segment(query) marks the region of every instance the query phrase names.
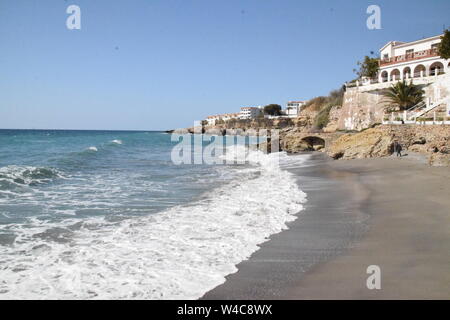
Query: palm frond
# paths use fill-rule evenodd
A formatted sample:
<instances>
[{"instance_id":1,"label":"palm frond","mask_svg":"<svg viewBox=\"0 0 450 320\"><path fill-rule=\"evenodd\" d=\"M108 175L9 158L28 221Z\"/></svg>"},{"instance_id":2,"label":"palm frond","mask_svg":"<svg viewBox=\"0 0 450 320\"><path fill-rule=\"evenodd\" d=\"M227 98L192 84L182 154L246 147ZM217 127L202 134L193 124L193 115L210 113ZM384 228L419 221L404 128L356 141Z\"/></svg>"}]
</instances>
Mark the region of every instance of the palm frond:
<instances>
[{"instance_id":1,"label":"palm frond","mask_svg":"<svg viewBox=\"0 0 450 320\"><path fill-rule=\"evenodd\" d=\"M412 80L408 85L404 79L403 81L394 84L383 93L388 100L390 102L395 105L401 110L405 110L415 105L423 100L424 91L419 86L412 84Z\"/></svg>"}]
</instances>

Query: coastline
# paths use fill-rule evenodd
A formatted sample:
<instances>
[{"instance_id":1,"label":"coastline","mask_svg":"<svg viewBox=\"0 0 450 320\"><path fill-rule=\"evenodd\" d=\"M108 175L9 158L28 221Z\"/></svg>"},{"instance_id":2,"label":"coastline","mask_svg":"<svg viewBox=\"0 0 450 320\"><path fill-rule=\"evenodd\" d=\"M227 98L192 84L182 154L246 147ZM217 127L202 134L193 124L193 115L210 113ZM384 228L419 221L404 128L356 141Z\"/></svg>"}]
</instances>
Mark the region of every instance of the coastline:
<instances>
[{"instance_id":1,"label":"coastline","mask_svg":"<svg viewBox=\"0 0 450 320\"><path fill-rule=\"evenodd\" d=\"M237 265L239 271L226 277L226 282L205 294L202 299L431 299L448 299L450 295L450 227L450 219L448 194L450 179L449 167L430 167L424 164L422 159L413 155L399 159L394 157L337 161L327 159L325 155L315 154L306 167L289 170L297 175L301 189L307 193L308 200L303 211L299 213L298 219L288 224L289 229L273 236L247 260ZM374 264L381 267L381 290L367 290L367 267Z\"/></svg>"}]
</instances>

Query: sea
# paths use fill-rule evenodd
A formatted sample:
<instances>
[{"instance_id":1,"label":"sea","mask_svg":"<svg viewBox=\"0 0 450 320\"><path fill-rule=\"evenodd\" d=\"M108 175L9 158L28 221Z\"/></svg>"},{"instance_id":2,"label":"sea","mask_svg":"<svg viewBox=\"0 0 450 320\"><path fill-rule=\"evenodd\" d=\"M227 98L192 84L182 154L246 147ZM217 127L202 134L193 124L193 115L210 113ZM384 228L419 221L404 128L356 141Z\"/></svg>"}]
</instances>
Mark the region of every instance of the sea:
<instances>
[{"instance_id":1,"label":"sea","mask_svg":"<svg viewBox=\"0 0 450 320\"><path fill-rule=\"evenodd\" d=\"M173 149L180 142L164 132L138 131L26 130L0 130L0 299L196 299L225 281L225 276L237 271L236 264L250 257L270 236L287 228L287 223L296 219L301 213L306 197L294 175L287 169L294 164L298 165L307 160L307 155L291 157L283 153L267 154L247 148L246 163L205 164L173 163ZM224 157L232 158L235 148L227 148Z\"/></svg>"}]
</instances>

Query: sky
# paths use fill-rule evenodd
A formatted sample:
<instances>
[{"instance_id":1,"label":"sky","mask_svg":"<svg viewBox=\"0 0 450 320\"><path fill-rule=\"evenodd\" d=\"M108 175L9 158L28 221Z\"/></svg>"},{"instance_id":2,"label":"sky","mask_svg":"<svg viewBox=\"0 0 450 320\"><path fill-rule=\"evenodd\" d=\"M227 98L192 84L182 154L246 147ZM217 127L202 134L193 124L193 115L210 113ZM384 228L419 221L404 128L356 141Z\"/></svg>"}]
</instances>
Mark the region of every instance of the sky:
<instances>
[{"instance_id":1,"label":"sky","mask_svg":"<svg viewBox=\"0 0 450 320\"><path fill-rule=\"evenodd\" d=\"M161 130L190 126L209 115L239 111L240 107L276 103L284 106L288 100L307 100L341 87L344 82L355 78L356 62L391 40L411 41L440 34L445 26L450 27L450 0L347 1L257 0L37 0L0 0L0 128L39 129ZM66 27L66 8L75 4L81 9L81 30L71 30ZM368 5L378 5L381 10L381 29L369 30L366 25Z\"/></svg>"}]
</instances>

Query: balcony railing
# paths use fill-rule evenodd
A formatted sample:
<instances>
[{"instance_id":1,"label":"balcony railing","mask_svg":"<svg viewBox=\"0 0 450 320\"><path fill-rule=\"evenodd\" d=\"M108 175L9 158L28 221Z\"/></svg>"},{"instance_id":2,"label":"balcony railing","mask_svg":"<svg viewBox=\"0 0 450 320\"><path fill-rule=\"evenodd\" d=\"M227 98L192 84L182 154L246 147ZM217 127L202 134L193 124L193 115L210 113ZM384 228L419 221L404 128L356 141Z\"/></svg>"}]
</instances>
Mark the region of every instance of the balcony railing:
<instances>
[{"instance_id":1,"label":"balcony railing","mask_svg":"<svg viewBox=\"0 0 450 320\"><path fill-rule=\"evenodd\" d=\"M368 78L360 79L350 82L345 83L346 88L350 88L382 83L392 83L405 80L408 81L412 79L430 79L431 77L435 77L446 74L442 69L437 68L430 70L428 74L425 70L411 74L409 73L405 73L402 78L399 74L391 75L390 77L382 76L374 78Z\"/></svg>"},{"instance_id":2,"label":"balcony railing","mask_svg":"<svg viewBox=\"0 0 450 320\"><path fill-rule=\"evenodd\" d=\"M396 56L386 59L381 59L379 62L380 66L384 66L398 63L412 61L426 58L438 56L438 53L436 48L431 48L433 49L429 49L412 53L398 56Z\"/></svg>"}]
</instances>

